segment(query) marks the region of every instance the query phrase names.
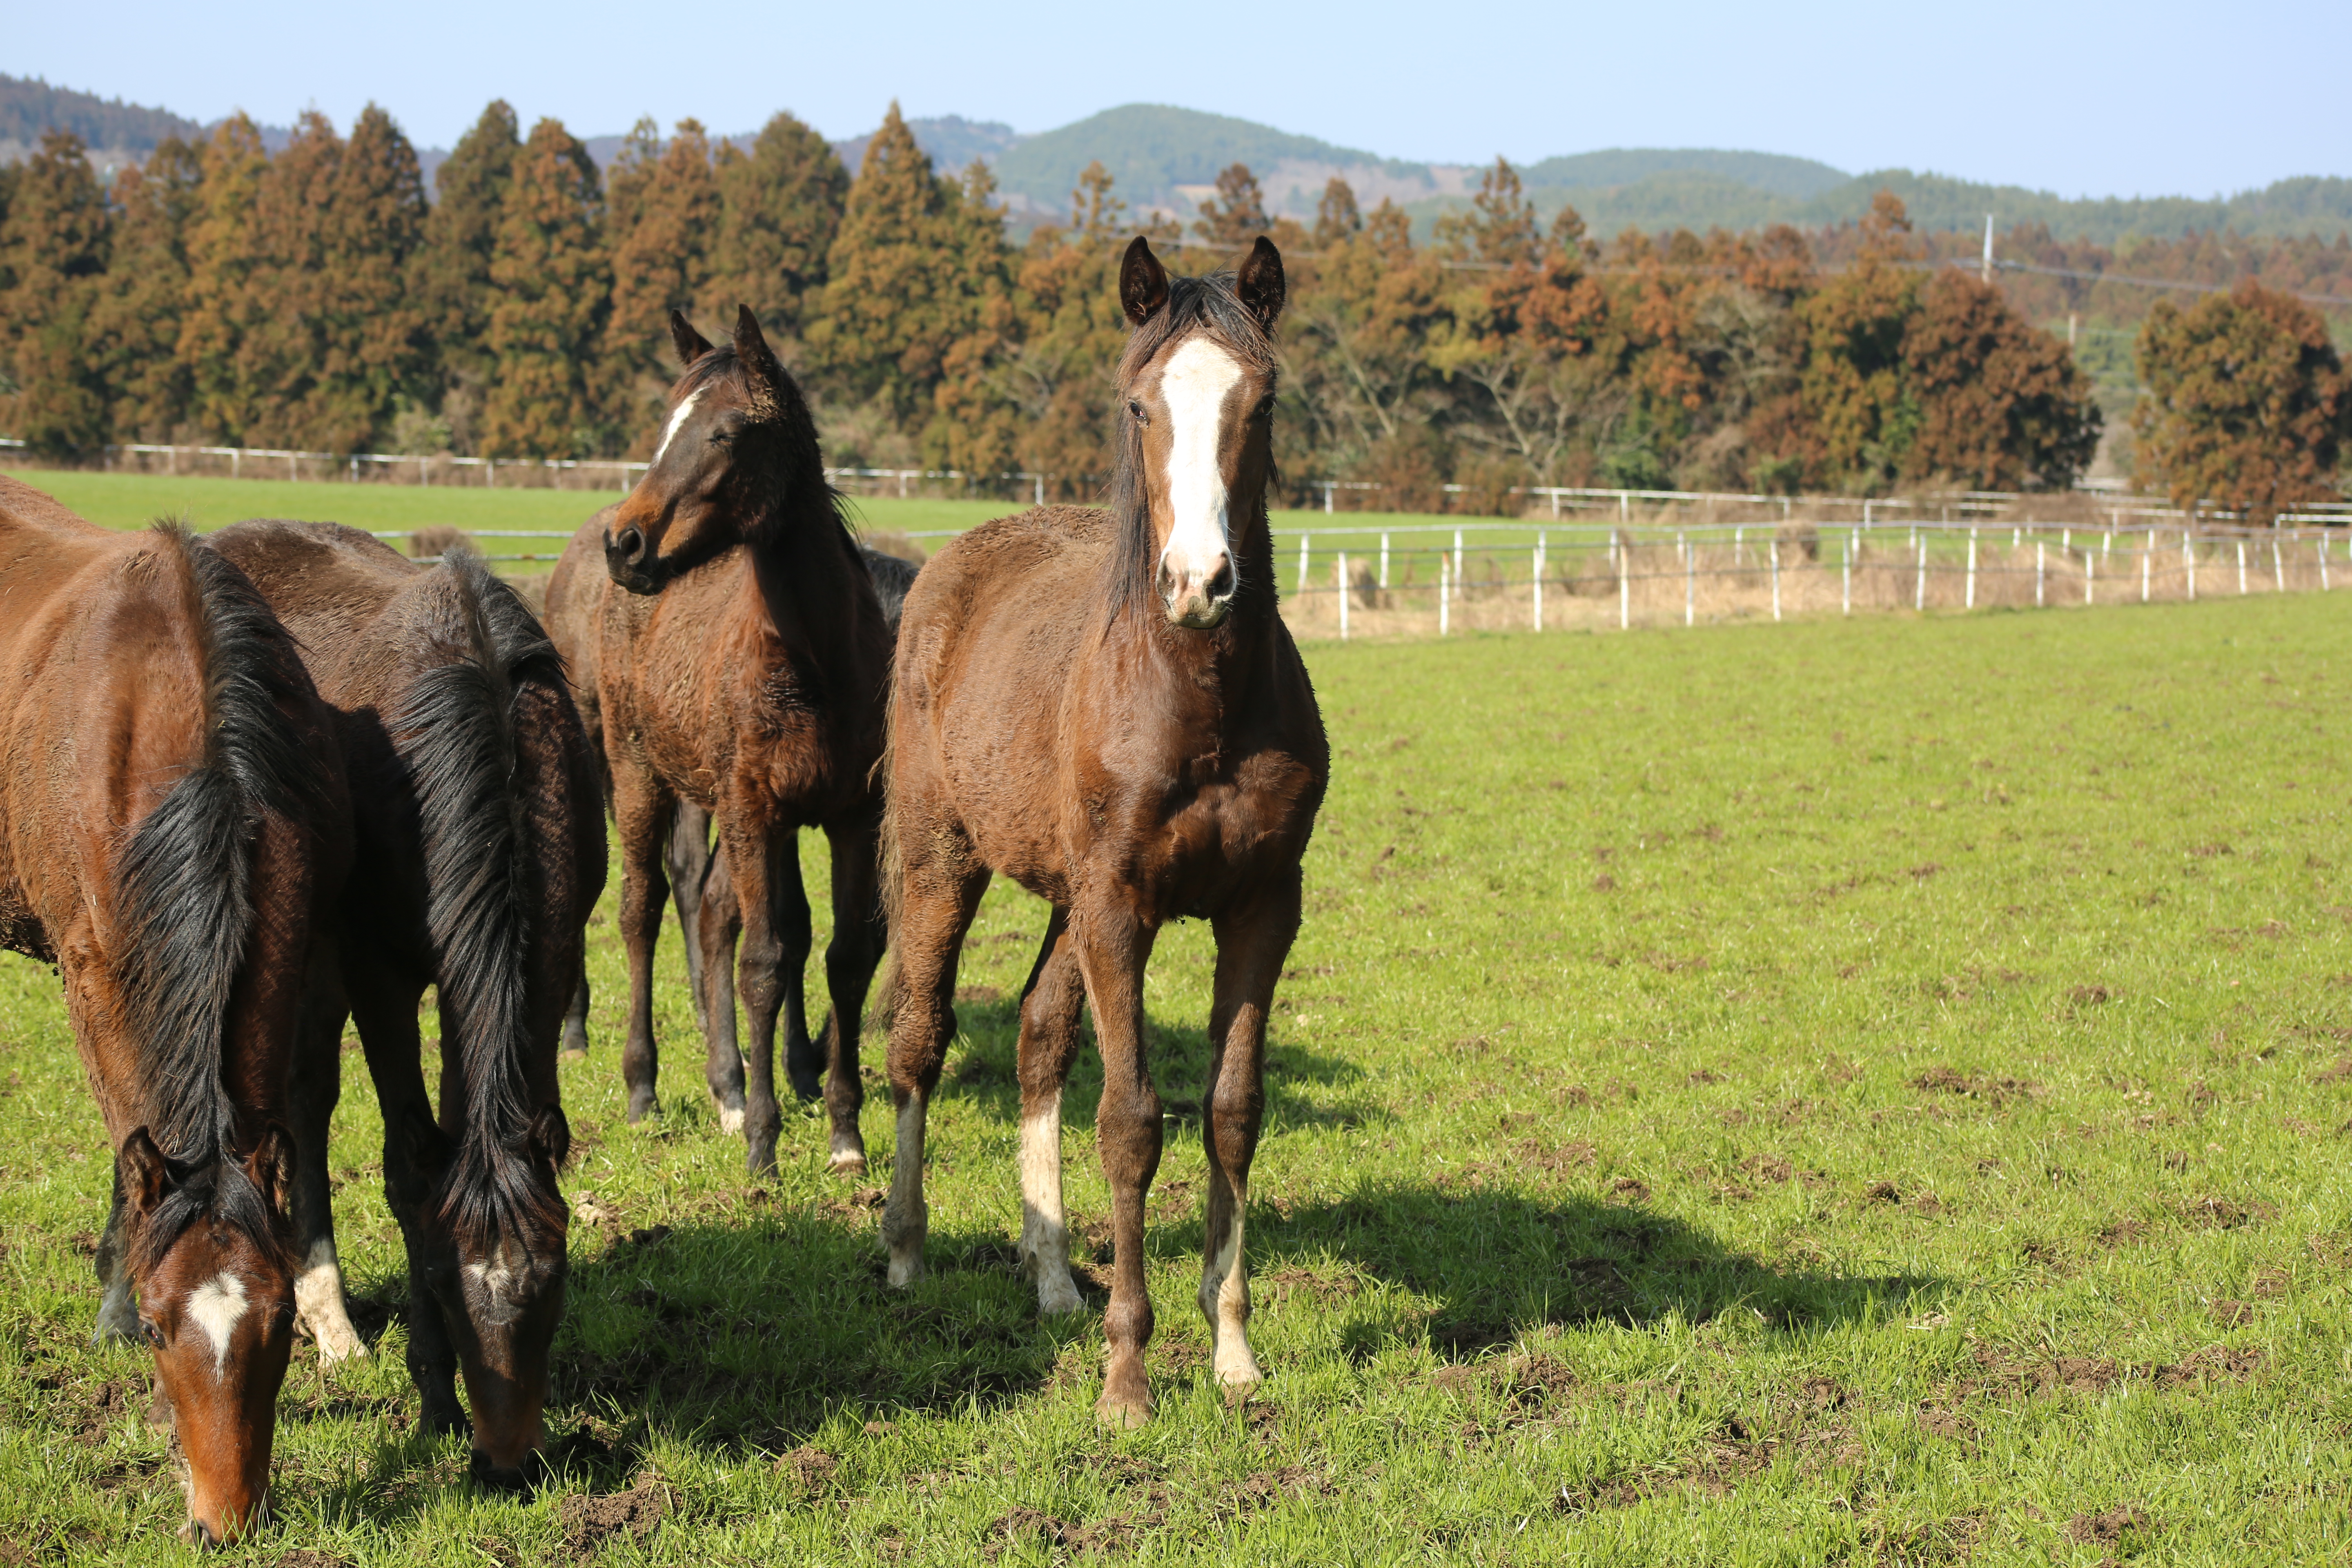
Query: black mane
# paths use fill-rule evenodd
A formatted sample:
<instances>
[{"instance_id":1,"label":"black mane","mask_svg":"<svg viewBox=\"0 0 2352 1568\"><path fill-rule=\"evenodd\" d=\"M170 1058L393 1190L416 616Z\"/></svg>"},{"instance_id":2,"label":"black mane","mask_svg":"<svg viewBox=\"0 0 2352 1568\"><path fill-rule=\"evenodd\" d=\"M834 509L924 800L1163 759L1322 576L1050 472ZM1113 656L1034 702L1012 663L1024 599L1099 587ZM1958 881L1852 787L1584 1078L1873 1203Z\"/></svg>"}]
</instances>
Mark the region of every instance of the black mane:
<instances>
[{"instance_id":1,"label":"black mane","mask_svg":"<svg viewBox=\"0 0 2352 1568\"><path fill-rule=\"evenodd\" d=\"M391 731L418 798L431 899L427 912L442 1005L449 1014L466 1092L464 1122L443 1199L445 1215L457 1228L485 1241L555 1200L534 1182L527 1139L535 1108L529 1104L523 1055L528 1034L529 889L515 709L517 688L533 679L562 688L564 669L556 649L520 598L468 550L446 553L433 581L444 590L456 656L419 675L392 717Z\"/></svg>"},{"instance_id":2,"label":"black mane","mask_svg":"<svg viewBox=\"0 0 2352 1568\"><path fill-rule=\"evenodd\" d=\"M268 1206L234 1156L235 1113L223 1076L226 1014L255 923L252 880L256 845L265 815L304 815L322 798L322 784L280 705L307 699L310 683L289 640L257 592L237 568L176 523L154 526L157 552L183 574L204 671L204 758L132 831L119 863L111 898L123 1013L151 1089L148 1125L175 1179L160 1206L136 1230L134 1269L151 1268L193 1221L205 1215L240 1229L266 1250L278 1247Z\"/></svg>"},{"instance_id":3,"label":"black mane","mask_svg":"<svg viewBox=\"0 0 2352 1568\"><path fill-rule=\"evenodd\" d=\"M1134 330L1121 360L1117 377L1123 403L1126 387L1171 339L1202 330L1270 377L1276 363L1274 340L1238 297L1234 273L1220 271L1199 277L1171 277L1167 304ZM1109 565L1108 599L1112 616L1151 598L1157 563L1149 512L1140 428L1131 419L1115 418L1119 432L1109 505L1117 538ZM1236 554L1236 595L1249 595L1257 587L1244 575Z\"/></svg>"}]
</instances>

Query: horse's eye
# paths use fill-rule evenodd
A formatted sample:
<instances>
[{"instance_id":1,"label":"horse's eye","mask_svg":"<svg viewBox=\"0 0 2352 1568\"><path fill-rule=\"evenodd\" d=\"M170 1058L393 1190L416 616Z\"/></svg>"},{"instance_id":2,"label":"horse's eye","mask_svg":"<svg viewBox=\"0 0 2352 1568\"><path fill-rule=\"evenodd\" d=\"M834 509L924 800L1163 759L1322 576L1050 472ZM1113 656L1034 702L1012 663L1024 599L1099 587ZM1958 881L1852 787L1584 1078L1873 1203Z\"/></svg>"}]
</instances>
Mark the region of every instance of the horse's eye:
<instances>
[{"instance_id":1,"label":"horse's eye","mask_svg":"<svg viewBox=\"0 0 2352 1568\"><path fill-rule=\"evenodd\" d=\"M142 1337L153 1348L159 1350L164 1346L164 1337L159 1325L150 1320L142 1320L141 1330Z\"/></svg>"},{"instance_id":2,"label":"horse's eye","mask_svg":"<svg viewBox=\"0 0 2352 1568\"><path fill-rule=\"evenodd\" d=\"M732 433L724 429L713 431L709 437L710 444L722 447L731 445L733 438Z\"/></svg>"},{"instance_id":3,"label":"horse's eye","mask_svg":"<svg viewBox=\"0 0 2352 1568\"><path fill-rule=\"evenodd\" d=\"M1148 413L1139 400L1130 400L1128 406L1130 414L1139 424L1149 425Z\"/></svg>"}]
</instances>

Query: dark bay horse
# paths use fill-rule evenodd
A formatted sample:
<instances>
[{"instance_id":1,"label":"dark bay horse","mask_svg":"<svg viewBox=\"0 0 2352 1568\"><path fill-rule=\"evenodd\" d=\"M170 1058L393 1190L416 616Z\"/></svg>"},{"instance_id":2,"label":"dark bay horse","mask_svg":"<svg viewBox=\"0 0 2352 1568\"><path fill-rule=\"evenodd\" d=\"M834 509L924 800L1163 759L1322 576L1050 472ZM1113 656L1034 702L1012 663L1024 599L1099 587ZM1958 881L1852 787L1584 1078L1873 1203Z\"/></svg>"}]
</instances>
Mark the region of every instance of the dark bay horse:
<instances>
[{"instance_id":1,"label":"dark bay horse","mask_svg":"<svg viewBox=\"0 0 2352 1568\"><path fill-rule=\"evenodd\" d=\"M651 1009L652 964L666 882L664 858L681 801L710 813L742 937L738 973L750 1040L739 1050L733 1005L709 1006L706 1078L725 1125L743 1128L751 1173L771 1173L781 1117L772 1079L773 1033L783 1011L787 1070L798 1093L826 1099L835 1169L863 1169L857 1039L865 996L884 942L875 854L881 806L877 772L890 643L870 576L828 482L808 407L745 309L730 344L715 348L676 313L672 337L685 366L653 464L627 498L576 533L549 585L549 625L583 689L591 731L601 733L624 868L622 934L629 954L632 1008L623 1062L633 1121L653 1109L657 1060ZM825 958L832 1007L821 1047L807 1034L800 985L811 936L795 837L801 826L819 826L830 840L835 930Z\"/></svg>"},{"instance_id":2,"label":"dark bay horse","mask_svg":"<svg viewBox=\"0 0 2352 1568\"><path fill-rule=\"evenodd\" d=\"M99 1333L144 1339L154 1353L158 1418L168 1409L187 1468L188 1533L201 1544L231 1538L252 1525L266 1505L277 1405L293 1342L298 1264L289 1221L297 1145L286 1123L297 1017L316 910L338 896L348 858L343 791L325 713L287 635L243 574L209 546L173 526L125 534L97 529L30 488L0 478L0 667L10 673L0 711L0 943L58 966L77 1045L115 1152L115 1201L97 1262L105 1290Z\"/></svg>"},{"instance_id":3,"label":"dark bay horse","mask_svg":"<svg viewBox=\"0 0 2352 1568\"><path fill-rule=\"evenodd\" d=\"M1110 510L1048 507L986 524L951 542L926 564L904 606L891 713L888 824L898 982L887 1066L898 1121L895 1173L882 1228L894 1285L920 1277L927 1218L922 1182L925 1113L956 1026L952 1002L961 945L992 873L1003 872L1054 906L1019 1014L1024 1255L1045 1313L1076 1310L1061 1192L1059 1109L1083 1002L1092 1009L1105 1073L1096 1133L1112 1194L1116 1275L1105 1324L1109 1356L1099 1413L1118 1424L1150 1415L1143 1352L1153 1324L1142 1257L1145 1201L1161 1151L1161 1109L1144 1058L1142 978L1159 929L1172 917L1208 918L1218 943L1204 1127L1210 1173L1200 1305L1214 1328L1214 1373L1231 1388L1256 1383L1242 1240L1248 1174L1261 1124L1265 1031L1274 987L1301 917L1300 864L1328 776L1328 748L1306 670L1278 613L1265 493L1276 368L1272 334L1286 292L1279 254L1262 237L1234 274L1171 281L1139 237L1121 266L1121 303L1135 329L1117 374L1121 431Z\"/></svg>"},{"instance_id":4,"label":"dark bay horse","mask_svg":"<svg viewBox=\"0 0 2352 1568\"><path fill-rule=\"evenodd\" d=\"M333 524L253 521L215 535L217 548L247 573L300 643L321 696L333 707L353 805L354 868L333 922L334 952L306 999L296 1108L302 1171L296 1224L313 1268L333 1267L325 1141L337 1094L344 1018L355 1021L383 1116L386 1189L409 1256L408 1358L428 1431L465 1430L454 1381L462 1371L473 1412L473 1475L489 1486L520 1485L541 1447L551 1346L564 1303L568 1210L556 1184L571 1139L559 1098L555 1058L562 1018L582 959L584 922L605 880L605 845L598 779L558 655L529 608L471 552L455 551L429 568L404 558L366 534ZM437 1117L421 1069L417 1005L427 984L436 986L442 1034ZM339 1291L323 1287L302 1306L325 1354L348 1332Z\"/></svg>"}]
</instances>

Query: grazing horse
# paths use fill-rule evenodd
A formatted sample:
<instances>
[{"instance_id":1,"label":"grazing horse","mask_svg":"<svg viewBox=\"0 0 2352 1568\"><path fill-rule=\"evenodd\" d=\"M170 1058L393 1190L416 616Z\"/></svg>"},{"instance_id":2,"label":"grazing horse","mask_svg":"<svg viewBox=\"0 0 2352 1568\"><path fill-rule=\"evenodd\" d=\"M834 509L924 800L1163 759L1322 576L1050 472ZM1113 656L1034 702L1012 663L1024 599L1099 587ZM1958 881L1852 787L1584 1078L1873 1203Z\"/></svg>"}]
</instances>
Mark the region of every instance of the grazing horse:
<instances>
[{"instance_id":1,"label":"grazing horse","mask_svg":"<svg viewBox=\"0 0 2352 1568\"><path fill-rule=\"evenodd\" d=\"M739 1050L733 1005L709 1005L706 1079L728 1131L743 1130L751 1173L772 1173L781 1118L772 1079L773 1032L783 1009L787 1070L797 1093L826 1100L834 1169L864 1169L857 1046L864 999L885 940L876 866L883 696L891 655L887 629L866 568L824 472L814 426L800 393L743 308L730 344L715 348L674 311L673 340L685 368L652 466L626 499L577 532L549 584L550 626L578 677L593 673L589 729L601 734L624 868L622 933L630 959L631 1012L623 1063L633 1121L654 1108L657 1058L652 1022L652 967L665 885L664 857L681 802L711 814L741 936L739 973L750 1038ZM819 826L830 840L835 927L825 963L832 1007L821 1047L807 1034L801 982L811 938L795 832ZM590 585L597 555L617 594Z\"/></svg>"},{"instance_id":2,"label":"grazing horse","mask_svg":"<svg viewBox=\"0 0 2352 1568\"><path fill-rule=\"evenodd\" d=\"M333 709L353 801L354 870L334 918L335 951L307 995L296 1099L300 1168L299 1237L313 1270L331 1268L335 1254L327 1190L326 1130L338 1093L343 1022L355 1020L383 1113L386 1189L409 1258L408 1361L430 1432L465 1430L454 1384L461 1370L473 1410L473 1476L487 1486L518 1487L539 1464L551 1342L563 1309L568 1212L556 1183L570 1143L555 1073L558 1035L583 949L583 926L606 876L604 825L595 769L556 652L528 607L470 552L453 551L430 569L335 523L249 521L215 535L217 548L247 574L301 644L320 693ZM323 1287L301 1306L326 1358L352 1345L338 1289ZM427 984L436 986L442 1034L438 1116L422 1074L417 1005Z\"/></svg>"},{"instance_id":3,"label":"grazing horse","mask_svg":"<svg viewBox=\"0 0 2352 1568\"><path fill-rule=\"evenodd\" d=\"M1234 274L1171 280L1140 237L1123 258L1120 302L1135 329L1118 372L1119 434L1110 510L1045 507L965 532L927 563L904 607L890 718L888 843L897 980L887 1070L898 1117L897 1163L882 1228L894 1286L919 1278L927 1219L922 1184L925 1114L956 1024L952 1003L961 945L992 873L1003 872L1054 906L1020 1011L1022 1253L1045 1313L1076 1310L1061 1192L1060 1103L1083 1000L1092 1010L1105 1074L1096 1134L1112 1195L1116 1272L1105 1323L1108 1359L1099 1414L1117 1424L1150 1416L1143 1350L1153 1327L1142 1253L1145 1201L1161 1149L1161 1107L1145 1062L1141 983L1158 930L1172 917L1208 918L1218 943L1203 1135L1210 1172L1200 1304L1214 1329L1214 1373L1231 1388L1256 1383L1242 1240L1248 1173L1261 1124L1264 1037L1272 993L1301 915L1301 862L1328 779L1328 748L1306 669L1277 612L1266 489L1276 365L1272 334L1286 292L1279 254L1262 237Z\"/></svg>"},{"instance_id":4,"label":"grazing horse","mask_svg":"<svg viewBox=\"0 0 2352 1568\"><path fill-rule=\"evenodd\" d=\"M314 910L337 895L348 858L343 794L325 713L289 637L242 574L209 546L173 525L131 534L99 530L28 487L0 478L0 666L13 672L0 709L0 944L57 965L77 1046L115 1152L114 1205L99 1252L100 1334L142 1338L153 1350L159 1421L169 1411L187 1468L188 1535L201 1545L241 1534L266 1508L277 1399L292 1346L298 1269L289 1224L297 1147L287 1124L289 1070Z\"/></svg>"}]
</instances>

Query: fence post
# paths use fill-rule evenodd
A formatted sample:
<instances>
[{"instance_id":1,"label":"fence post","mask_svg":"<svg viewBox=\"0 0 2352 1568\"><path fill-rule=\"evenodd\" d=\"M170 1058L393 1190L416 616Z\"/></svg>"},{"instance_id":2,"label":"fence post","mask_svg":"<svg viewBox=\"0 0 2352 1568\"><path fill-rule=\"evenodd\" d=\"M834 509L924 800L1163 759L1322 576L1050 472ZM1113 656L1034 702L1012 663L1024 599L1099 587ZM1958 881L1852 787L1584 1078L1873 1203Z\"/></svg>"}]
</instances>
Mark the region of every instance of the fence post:
<instances>
[{"instance_id":1,"label":"fence post","mask_svg":"<svg viewBox=\"0 0 2352 1568\"><path fill-rule=\"evenodd\" d=\"M1339 600L1339 636L1342 641L1348 640L1349 632L1349 599L1346 554L1344 551L1338 552L1335 562L1335 580Z\"/></svg>"},{"instance_id":2,"label":"fence post","mask_svg":"<svg viewBox=\"0 0 2352 1568\"><path fill-rule=\"evenodd\" d=\"M1440 558L1440 579L1438 586L1438 631L1441 637L1448 636L1450 597L1448 584L1448 558L1441 550Z\"/></svg>"},{"instance_id":3,"label":"fence post","mask_svg":"<svg viewBox=\"0 0 2352 1568\"><path fill-rule=\"evenodd\" d=\"M289 465L289 480L293 480L299 479L299 454L290 450L287 455Z\"/></svg>"},{"instance_id":4,"label":"fence post","mask_svg":"<svg viewBox=\"0 0 2352 1568\"><path fill-rule=\"evenodd\" d=\"M1034 505L1040 507L1044 506L1045 500L1043 472L1033 473L1034 493Z\"/></svg>"},{"instance_id":5,"label":"fence post","mask_svg":"<svg viewBox=\"0 0 2352 1568\"><path fill-rule=\"evenodd\" d=\"M2320 532L2318 542L2318 560L2320 582L2323 593L2329 591L2328 563L2328 536L2324 527Z\"/></svg>"},{"instance_id":6,"label":"fence post","mask_svg":"<svg viewBox=\"0 0 2352 1568\"><path fill-rule=\"evenodd\" d=\"M1916 543L1916 580L1915 595L1915 611L1924 613L1927 584L1927 549L1925 539L1915 531L1915 540Z\"/></svg>"},{"instance_id":7,"label":"fence post","mask_svg":"<svg viewBox=\"0 0 2352 1568\"><path fill-rule=\"evenodd\" d=\"M1677 534L1677 542L1685 563L1685 627L1695 626L1695 550L1688 542L1685 535Z\"/></svg>"},{"instance_id":8,"label":"fence post","mask_svg":"<svg viewBox=\"0 0 2352 1568\"><path fill-rule=\"evenodd\" d=\"M1630 551L1621 546L1619 569L1617 576L1619 586L1621 632L1630 628Z\"/></svg>"},{"instance_id":9,"label":"fence post","mask_svg":"<svg viewBox=\"0 0 2352 1568\"><path fill-rule=\"evenodd\" d=\"M1735 526L1734 571L1744 565L1744 526Z\"/></svg>"},{"instance_id":10,"label":"fence post","mask_svg":"<svg viewBox=\"0 0 2352 1568\"><path fill-rule=\"evenodd\" d=\"M1454 531L1454 590L1457 597L1462 595L1465 564L1463 531L1458 529Z\"/></svg>"},{"instance_id":11,"label":"fence post","mask_svg":"<svg viewBox=\"0 0 2352 1568\"><path fill-rule=\"evenodd\" d=\"M485 459L486 488L495 489L495 478L496 458L492 456Z\"/></svg>"},{"instance_id":12,"label":"fence post","mask_svg":"<svg viewBox=\"0 0 2352 1568\"><path fill-rule=\"evenodd\" d=\"M2094 570L2096 557L2086 549L2084 565L2085 577L2084 602L2086 607L2094 604Z\"/></svg>"},{"instance_id":13,"label":"fence post","mask_svg":"<svg viewBox=\"0 0 2352 1568\"><path fill-rule=\"evenodd\" d=\"M1969 531L1965 599L1964 608L1972 609L1975 602L1978 563L1978 530L1972 526Z\"/></svg>"},{"instance_id":14,"label":"fence post","mask_svg":"<svg viewBox=\"0 0 2352 1568\"><path fill-rule=\"evenodd\" d=\"M2274 531L2272 542L2273 548L2275 591L2284 592L2284 588L2283 565L2280 544Z\"/></svg>"},{"instance_id":15,"label":"fence post","mask_svg":"<svg viewBox=\"0 0 2352 1568\"><path fill-rule=\"evenodd\" d=\"M1782 619L1780 575L1777 537L1769 545L1769 559L1773 620L1777 623Z\"/></svg>"},{"instance_id":16,"label":"fence post","mask_svg":"<svg viewBox=\"0 0 2352 1568\"><path fill-rule=\"evenodd\" d=\"M2038 540L2036 551L2035 599L2036 607L2044 607L2044 588L2046 563L2046 542Z\"/></svg>"},{"instance_id":17,"label":"fence post","mask_svg":"<svg viewBox=\"0 0 2352 1568\"><path fill-rule=\"evenodd\" d=\"M1336 481L1327 481L1323 483L1324 498L1324 505L1323 510L1326 515L1331 515L1334 510L1334 496L1336 489Z\"/></svg>"},{"instance_id":18,"label":"fence post","mask_svg":"<svg viewBox=\"0 0 2352 1568\"><path fill-rule=\"evenodd\" d=\"M2187 584L2187 595L2189 601L2193 603L2196 599L2196 563L2190 530L2184 526L2183 534L2183 555Z\"/></svg>"},{"instance_id":19,"label":"fence post","mask_svg":"<svg viewBox=\"0 0 2352 1568\"><path fill-rule=\"evenodd\" d=\"M1301 532L1297 571L1298 592L1303 593L1306 588L1309 565L1309 534Z\"/></svg>"},{"instance_id":20,"label":"fence post","mask_svg":"<svg viewBox=\"0 0 2352 1568\"><path fill-rule=\"evenodd\" d=\"M1621 524L1630 522L1630 491L1622 490L1617 493L1620 503L1620 517Z\"/></svg>"},{"instance_id":21,"label":"fence post","mask_svg":"<svg viewBox=\"0 0 2352 1568\"><path fill-rule=\"evenodd\" d=\"M2149 603L2152 558L2156 543L2155 531L2150 528L2142 552L2141 595L2141 604Z\"/></svg>"},{"instance_id":22,"label":"fence post","mask_svg":"<svg viewBox=\"0 0 2352 1568\"><path fill-rule=\"evenodd\" d=\"M1378 587L1384 592L1390 587L1390 535L1384 531L1381 535Z\"/></svg>"},{"instance_id":23,"label":"fence post","mask_svg":"<svg viewBox=\"0 0 2352 1568\"><path fill-rule=\"evenodd\" d=\"M2245 540L2241 536L2236 542L2236 552L2238 584L2241 595L2244 595L2247 592Z\"/></svg>"},{"instance_id":24,"label":"fence post","mask_svg":"<svg viewBox=\"0 0 2352 1568\"><path fill-rule=\"evenodd\" d=\"M1852 595L1853 574L1855 557L1858 552L1859 529L1852 531L1843 557L1842 591L1843 605L1842 613L1850 616L1852 610Z\"/></svg>"},{"instance_id":25,"label":"fence post","mask_svg":"<svg viewBox=\"0 0 2352 1568\"><path fill-rule=\"evenodd\" d=\"M1542 631L1543 608L1542 596L1546 537L1540 531L1532 556L1531 591L1532 629L1537 632Z\"/></svg>"}]
</instances>

